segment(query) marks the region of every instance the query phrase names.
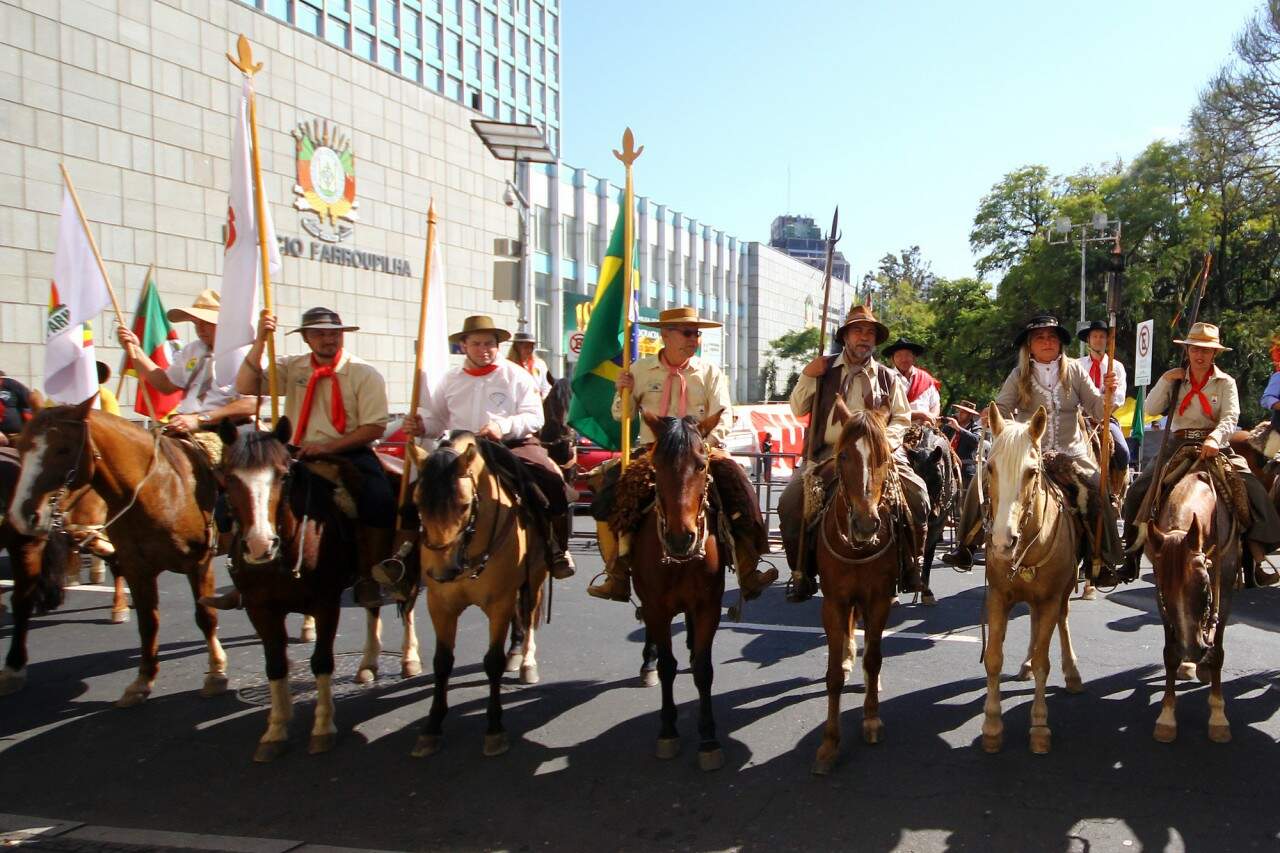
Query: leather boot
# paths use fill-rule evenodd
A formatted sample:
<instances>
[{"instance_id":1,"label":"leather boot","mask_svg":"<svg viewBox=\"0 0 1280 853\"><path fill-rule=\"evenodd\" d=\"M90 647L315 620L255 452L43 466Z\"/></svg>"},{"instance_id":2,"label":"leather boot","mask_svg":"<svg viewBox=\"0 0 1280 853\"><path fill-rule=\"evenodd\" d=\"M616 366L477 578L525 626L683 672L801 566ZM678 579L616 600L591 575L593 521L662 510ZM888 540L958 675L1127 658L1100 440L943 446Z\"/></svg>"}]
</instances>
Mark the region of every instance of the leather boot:
<instances>
[{"instance_id":1,"label":"leather boot","mask_svg":"<svg viewBox=\"0 0 1280 853\"><path fill-rule=\"evenodd\" d=\"M630 602L630 562L629 555L618 554L611 563L606 564L605 572L587 590L589 594L594 597L613 601Z\"/></svg>"},{"instance_id":2,"label":"leather boot","mask_svg":"<svg viewBox=\"0 0 1280 853\"><path fill-rule=\"evenodd\" d=\"M376 528L360 525L357 529L356 536L358 555L358 570L359 576L353 588L353 595L358 605L366 607L378 607L384 602L380 586L373 574L374 568L387 558L391 553L395 530L391 528ZM402 577L400 583L386 591L394 597L398 593L408 595L402 591L406 580Z\"/></svg>"},{"instance_id":3,"label":"leather boot","mask_svg":"<svg viewBox=\"0 0 1280 853\"><path fill-rule=\"evenodd\" d=\"M1246 540L1254 563L1254 576L1255 582L1259 587L1273 586L1280 582L1280 574L1266 567L1267 563L1268 551L1263 545L1251 539Z\"/></svg>"},{"instance_id":4,"label":"leather boot","mask_svg":"<svg viewBox=\"0 0 1280 853\"><path fill-rule=\"evenodd\" d=\"M779 578L777 569L772 567L763 572L757 568L752 568L738 573L738 585L742 592L744 600L753 600L759 597L762 592Z\"/></svg>"},{"instance_id":5,"label":"leather boot","mask_svg":"<svg viewBox=\"0 0 1280 853\"><path fill-rule=\"evenodd\" d=\"M973 567L973 557L969 548L962 544L957 544L953 549L941 555L941 560L946 564L960 569L971 570Z\"/></svg>"},{"instance_id":6,"label":"leather boot","mask_svg":"<svg viewBox=\"0 0 1280 853\"><path fill-rule=\"evenodd\" d=\"M791 603L800 603L806 601L814 596L818 589L817 579L799 570L793 570L791 577L787 585L785 596L787 601Z\"/></svg>"},{"instance_id":7,"label":"leather boot","mask_svg":"<svg viewBox=\"0 0 1280 853\"><path fill-rule=\"evenodd\" d=\"M409 530L397 530L393 538L394 551L391 556L374 564L371 569L371 576L381 587L385 588L396 601L407 602L413 597L417 584L408 567L413 550L417 547L418 532Z\"/></svg>"}]
</instances>

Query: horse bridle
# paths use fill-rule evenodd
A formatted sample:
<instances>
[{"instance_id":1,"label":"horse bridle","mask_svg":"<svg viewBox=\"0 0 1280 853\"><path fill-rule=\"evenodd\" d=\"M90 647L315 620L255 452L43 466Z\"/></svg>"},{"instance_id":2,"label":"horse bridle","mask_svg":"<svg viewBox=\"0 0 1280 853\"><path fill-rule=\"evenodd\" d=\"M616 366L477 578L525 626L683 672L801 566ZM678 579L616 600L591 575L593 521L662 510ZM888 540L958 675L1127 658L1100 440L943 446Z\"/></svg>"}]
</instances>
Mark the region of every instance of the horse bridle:
<instances>
[{"instance_id":1,"label":"horse bridle","mask_svg":"<svg viewBox=\"0 0 1280 853\"><path fill-rule=\"evenodd\" d=\"M859 565L879 560L895 543L901 544L894 535L886 536L884 546L868 556L847 557L837 552L833 546L827 533L825 516L819 523L819 529L822 541L832 555L846 565ZM847 510L844 530L837 525L837 535L842 545L856 553L859 546L853 542L854 509L846 488L844 478L837 473L837 486L836 499L843 502ZM888 521L891 529L899 521L897 517L900 493L900 484L896 467L891 461L878 506L888 506L890 514ZM869 545L875 546L879 537L879 529L869 541Z\"/></svg>"},{"instance_id":2,"label":"horse bridle","mask_svg":"<svg viewBox=\"0 0 1280 853\"><path fill-rule=\"evenodd\" d=\"M713 479L708 468L704 482L699 511L696 521L697 534L690 552L682 556L672 556L668 549L666 539L668 525L660 496L655 495L654 503L659 545L662 553L661 560L663 564L705 559L706 553L705 547L708 536L708 521L710 498L710 490Z\"/></svg>"},{"instance_id":3,"label":"horse bridle","mask_svg":"<svg viewBox=\"0 0 1280 853\"><path fill-rule=\"evenodd\" d=\"M468 473L467 477L472 483L472 495L467 523L459 534L445 543L434 543L427 540L425 529L423 530L422 545L428 549L438 553L457 549L461 551L457 564L462 573L468 573L471 579L478 578L485 568L493 552L502 545L513 528L518 508L518 500L510 507L504 507L497 501L485 549L475 556L468 554L476 530L479 514L479 489L474 475ZM499 518L504 514L503 527L499 531Z\"/></svg>"}]
</instances>

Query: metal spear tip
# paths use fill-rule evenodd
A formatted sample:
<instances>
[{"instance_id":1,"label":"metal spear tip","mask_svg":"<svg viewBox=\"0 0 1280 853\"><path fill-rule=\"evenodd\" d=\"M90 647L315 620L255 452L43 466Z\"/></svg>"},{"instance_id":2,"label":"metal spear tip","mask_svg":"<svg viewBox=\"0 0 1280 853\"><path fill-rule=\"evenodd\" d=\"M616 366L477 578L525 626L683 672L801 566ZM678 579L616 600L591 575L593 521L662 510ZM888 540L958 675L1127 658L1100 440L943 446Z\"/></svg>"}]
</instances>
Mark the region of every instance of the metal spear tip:
<instances>
[{"instance_id":1,"label":"metal spear tip","mask_svg":"<svg viewBox=\"0 0 1280 853\"><path fill-rule=\"evenodd\" d=\"M627 127L624 132L622 141L623 147L623 151L613 150L614 156L628 167L643 153L644 146L640 146L637 150L634 146L634 136L631 129Z\"/></svg>"},{"instance_id":2,"label":"metal spear tip","mask_svg":"<svg viewBox=\"0 0 1280 853\"><path fill-rule=\"evenodd\" d=\"M250 44L245 34L240 34L237 40L237 48L238 58L226 54L230 62L245 75L251 77L263 68L263 63L254 63Z\"/></svg>"}]
</instances>

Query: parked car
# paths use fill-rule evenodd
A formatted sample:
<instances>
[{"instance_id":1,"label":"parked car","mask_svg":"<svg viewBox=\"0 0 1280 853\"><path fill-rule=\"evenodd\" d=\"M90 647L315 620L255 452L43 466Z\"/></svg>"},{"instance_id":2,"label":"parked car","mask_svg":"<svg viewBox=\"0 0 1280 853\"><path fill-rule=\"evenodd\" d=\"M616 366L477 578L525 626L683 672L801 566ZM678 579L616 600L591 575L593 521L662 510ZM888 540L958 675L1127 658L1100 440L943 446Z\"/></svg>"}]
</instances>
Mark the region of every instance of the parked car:
<instances>
[{"instance_id":1,"label":"parked car","mask_svg":"<svg viewBox=\"0 0 1280 853\"><path fill-rule=\"evenodd\" d=\"M576 444L576 453L577 463L573 473L573 480L570 485L579 493L578 505L589 505L594 497L590 486L587 480L587 475L600 465L621 455L617 452L600 447L592 442L586 437L579 435Z\"/></svg>"}]
</instances>

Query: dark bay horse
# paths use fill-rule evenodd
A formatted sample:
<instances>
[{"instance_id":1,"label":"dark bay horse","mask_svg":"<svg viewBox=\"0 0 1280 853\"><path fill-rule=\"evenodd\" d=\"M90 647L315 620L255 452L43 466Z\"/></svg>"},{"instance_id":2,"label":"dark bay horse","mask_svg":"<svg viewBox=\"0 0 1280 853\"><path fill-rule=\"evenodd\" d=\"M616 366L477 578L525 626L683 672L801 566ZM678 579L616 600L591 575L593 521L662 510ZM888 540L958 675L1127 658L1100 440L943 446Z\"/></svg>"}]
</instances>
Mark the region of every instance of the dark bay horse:
<instances>
[{"instance_id":1,"label":"dark bay horse","mask_svg":"<svg viewBox=\"0 0 1280 853\"><path fill-rule=\"evenodd\" d=\"M725 759L716 733L711 701L713 673L711 649L720 620L725 574L719 551L717 518L709 496L708 451L704 439L720 420L720 411L699 422L690 417L679 420L641 413L655 438L652 451L656 500L632 539L632 577L646 630L646 645L653 644L657 651L657 667L662 693L661 721L656 755L667 760L679 754L681 744L676 725L677 711L672 690L678 665L672 650L671 621L683 612L691 643L691 669L699 697L699 765L704 771L722 768Z\"/></svg>"},{"instance_id":2,"label":"dark bay horse","mask_svg":"<svg viewBox=\"0 0 1280 853\"><path fill-rule=\"evenodd\" d=\"M490 688L483 751L486 756L497 756L509 750L508 736L502 722L501 681L505 662L504 641L516 615L518 599L524 610L525 639L520 654L520 679L527 684L539 680L533 613L537 613L548 572L543 546L534 527L527 522L515 498L486 462L485 453L511 453L499 444L481 449L473 433L454 432L423 462L415 494L421 525L419 552L421 578L436 639L433 695L430 710L411 754L415 757L431 756L441 748L443 722L448 710L448 693L459 617L470 605L481 608L489 620L489 641L483 664Z\"/></svg>"},{"instance_id":3,"label":"dark bay horse","mask_svg":"<svg viewBox=\"0 0 1280 853\"><path fill-rule=\"evenodd\" d=\"M814 774L829 774L838 758L840 743L840 702L847 672L853 668L855 619L861 614L865 627L864 669L866 682L862 734L868 744L881 742L884 727L879 715L880 674L882 661L881 641L900 573L902 542L894 529L890 501L894 500L896 470L884 427L884 415L878 410L849 411L840 400L835 407L834 418L842 426L835 453L836 492L818 524L816 558L823 596L822 618L828 644L827 678L828 716L813 768Z\"/></svg>"},{"instance_id":4,"label":"dark bay horse","mask_svg":"<svg viewBox=\"0 0 1280 853\"><path fill-rule=\"evenodd\" d=\"M150 432L119 417L91 409L92 398L84 403L41 410L25 427L16 444L21 454L21 470L7 517L21 535L47 538L61 503L71 491L89 486L105 501L110 516L105 529L115 548L114 569L126 580L133 597L141 643L139 674L116 703L121 707L137 705L150 695L158 670L158 575L167 570L187 575L195 602L195 617L208 645L209 668L200 694L213 697L227 689L226 657L216 637L217 615L211 607L199 604L199 598L214 593L214 576L210 565L215 543L212 513L216 489L215 475L204 453L193 444Z\"/></svg>"},{"instance_id":5,"label":"dark bay horse","mask_svg":"<svg viewBox=\"0 0 1280 853\"><path fill-rule=\"evenodd\" d=\"M309 464L293 460L286 445L292 430L288 418L281 418L272 432L255 431L242 434L225 421L219 431L225 446L219 473L236 523L230 554L233 576L245 609L262 642L271 699L268 727L255 752L254 761L267 762L279 757L288 747L288 727L292 714L288 674L286 614L297 612L314 618L315 644L310 663L316 682L317 702L308 751L314 755L331 750L337 735L332 694L333 652L343 591L355 581L359 559L354 520L341 509L337 483L315 472ZM358 488L359 474L343 460L320 458L315 465L334 465L351 512L355 512L351 490Z\"/></svg>"},{"instance_id":6,"label":"dark bay horse","mask_svg":"<svg viewBox=\"0 0 1280 853\"><path fill-rule=\"evenodd\" d=\"M954 458L949 444L940 434L930 429L921 430L920 439L912 446L905 448L908 461L913 470L925 483L930 503L923 554L921 602L928 607L937 603L930 587L931 569L937 545L941 540L959 478L953 467Z\"/></svg>"},{"instance_id":7,"label":"dark bay horse","mask_svg":"<svg viewBox=\"0 0 1280 853\"><path fill-rule=\"evenodd\" d=\"M1069 597L1075 585L1080 533L1069 515L1063 492L1046 474L1040 440L1047 426L1047 412L1040 406L1027 424L1005 420L993 402L987 412L994 439L986 467L991 531L986 564L986 607L990 635L984 650L987 688L981 744L987 752L999 752L1003 743L1000 688L1004 641L1010 609L1018 602L1027 602L1031 609L1029 662L1036 683L1031 711L1030 748L1035 753L1048 753L1051 743L1045 695L1049 666L1049 650L1055 626L1059 631L1067 692L1078 693L1083 690L1067 622Z\"/></svg>"},{"instance_id":8,"label":"dark bay horse","mask_svg":"<svg viewBox=\"0 0 1280 853\"><path fill-rule=\"evenodd\" d=\"M1225 634L1235 582L1241 566L1241 539L1226 501L1219 501L1208 474L1193 470L1183 474L1162 503L1155 521L1149 526L1144 549L1153 566L1158 604L1166 635L1163 655L1166 671L1165 692L1153 736L1160 742L1173 742L1177 733L1175 713L1176 697L1174 685L1180 671L1193 667L1200 682L1210 684L1208 734L1211 741L1222 743L1232 740L1221 687Z\"/></svg>"}]
</instances>

